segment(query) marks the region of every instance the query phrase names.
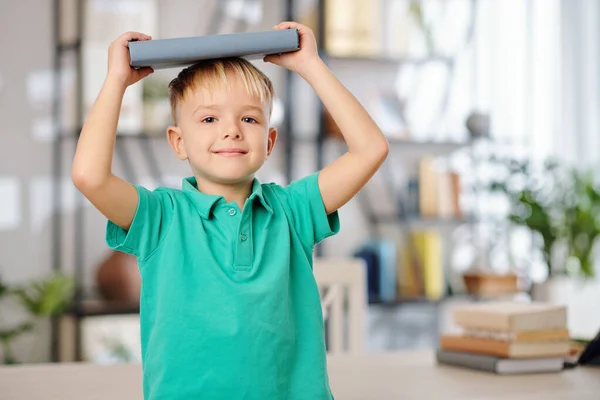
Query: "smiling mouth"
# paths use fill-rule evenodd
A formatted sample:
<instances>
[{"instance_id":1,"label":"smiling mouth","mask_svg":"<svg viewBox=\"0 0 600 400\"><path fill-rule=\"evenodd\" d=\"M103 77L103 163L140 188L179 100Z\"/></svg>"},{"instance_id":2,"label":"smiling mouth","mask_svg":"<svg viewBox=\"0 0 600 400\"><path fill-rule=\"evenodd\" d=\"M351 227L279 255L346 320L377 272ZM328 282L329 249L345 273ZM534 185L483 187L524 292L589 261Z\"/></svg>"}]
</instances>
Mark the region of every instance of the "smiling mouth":
<instances>
[{"instance_id":1,"label":"smiling mouth","mask_svg":"<svg viewBox=\"0 0 600 400\"><path fill-rule=\"evenodd\" d=\"M248 152L240 149L220 149L222 150L217 150L212 153L216 154L229 157L243 156L244 155Z\"/></svg>"}]
</instances>

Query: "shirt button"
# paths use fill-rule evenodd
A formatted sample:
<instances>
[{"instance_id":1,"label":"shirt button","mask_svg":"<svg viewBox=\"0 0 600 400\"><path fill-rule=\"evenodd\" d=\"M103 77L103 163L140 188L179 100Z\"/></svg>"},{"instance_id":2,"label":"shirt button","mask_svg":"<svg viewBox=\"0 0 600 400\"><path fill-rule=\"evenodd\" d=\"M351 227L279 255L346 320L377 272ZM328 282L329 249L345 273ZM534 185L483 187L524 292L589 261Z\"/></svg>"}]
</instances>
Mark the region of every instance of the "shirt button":
<instances>
[{"instance_id":1,"label":"shirt button","mask_svg":"<svg viewBox=\"0 0 600 400\"><path fill-rule=\"evenodd\" d=\"M228 211L228 212L230 216L234 216L236 214L236 210L234 208L230 208Z\"/></svg>"},{"instance_id":2,"label":"shirt button","mask_svg":"<svg viewBox=\"0 0 600 400\"><path fill-rule=\"evenodd\" d=\"M245 241L247 238L247 236L246 235L242 233L240 236L241 241Z\"/></svg>"}]
</instances>

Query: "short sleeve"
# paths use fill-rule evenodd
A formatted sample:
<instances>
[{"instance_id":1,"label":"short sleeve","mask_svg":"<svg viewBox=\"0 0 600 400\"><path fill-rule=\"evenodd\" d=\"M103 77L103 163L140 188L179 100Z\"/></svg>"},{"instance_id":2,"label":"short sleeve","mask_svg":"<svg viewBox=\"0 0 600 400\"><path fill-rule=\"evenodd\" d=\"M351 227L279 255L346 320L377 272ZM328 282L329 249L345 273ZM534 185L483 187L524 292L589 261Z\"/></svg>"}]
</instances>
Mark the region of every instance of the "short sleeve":
<instances>
[{"instance_id":1,"label":"short sleeve","mask_svg":"<svg viewBox=\"0 0 600 400\"><path fill-rule=\"evenodd\" d=\"M134 185L138 193L138 205L131 225L129 230L125 230L111 221L107 221L106 238L106 242L111 249L120 251L134 255L141 260L145 259L157 249L162 242L167 233L170 226L173 215L173 202L167 190L161 189L150 191L142 186Z\"/></svg>"},{"instance_id":2,"label":"short sleeve","mask_svg":"<svg viewBox=\"0 0 600 400\"><path fill-rule=\"evenodd\" d=\"M319 171L306 177L292 182L284 190L290 206L291 206L298 232L305 244L314 245L325 239L338 233L340 227L338 211L337 210L327 216L318 182Z\"/></svg>"}]
</instances>

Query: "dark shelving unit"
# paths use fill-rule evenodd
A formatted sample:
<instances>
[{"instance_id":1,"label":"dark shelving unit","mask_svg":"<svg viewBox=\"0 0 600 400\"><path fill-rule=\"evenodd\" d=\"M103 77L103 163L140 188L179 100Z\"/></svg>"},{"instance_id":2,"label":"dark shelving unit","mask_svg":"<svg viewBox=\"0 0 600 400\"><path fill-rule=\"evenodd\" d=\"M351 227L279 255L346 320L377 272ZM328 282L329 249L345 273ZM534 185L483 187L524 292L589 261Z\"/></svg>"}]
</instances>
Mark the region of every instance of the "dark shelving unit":
<instances>
[{"instance_id":1,"label":"dark shelving unit","mask_svg":"<svg viewBox=\"0 0 600 400\"><path fill-rule=\"evenodd\" d=\"M78 131L84 119L82 61L82 37L84 13L83 5L79 2L74 2L74 21L63 21L63 7L68 7L62 0L53 0L54 75L54 93L52 110L55 133L53 143L52 172L53 180L52 249L52 269L57 272L63 269L63 258L62 244L64 239L63 234L63 222L59 211L62 204L63 195L61 182L64 176L62 168L62 161L66 155L63 148L64 143L69 139L74 139L78 137L63 126L62 115L64 105L62 99L62 75L65 68L65 56L72 55L74 59L75 81L75 117L77 121L75 131ZM82 299L83 295L80 284L82 278L82 269L77 267L83 264L83 238L84 216L81 196L77 193L75 202L74 251L75 274L76 285L73 305L77 305ZM55 318L52 322L51 361L59 361L61 349L60 332L60 318ZM63 43L62 39L61 26L69 22L75 25L75 37L72 42ZM80 328L77 323L75 328L76 352L76 358L80 355L79 350L81 341L80 334Z\"/></svg>"},{"instance_id":2,"label":"dark shelving unit","mask_svg":"<svg viewBox=\"0 0 600 400\"><path fill-rule=\"evenodd\" d=\"M139 302L109 301L101 299L94 299L88 298L81 301L81 303L77 305L77 308L72 308L69 312L71 315L80 317L114 315L139 314Z\"/></svg>"},{"instance_id":3,"label":"dark shelving unit","mask_svg":"<svg viewBox=\"0 0 600 400\"><path fill-rule=\"evenodd\" d=\"M52 269L60 273L64 268L63 242L68 239L64 238L64 224L58 211L64 196L61 183L67 172L63 170L62 163L65 158L73 156L64 150L65 144L73 144L78 140L85 118L84 110L83 65L82 55L86 0L67 1L63 0L53 0L53 31L54 55L53 60L54 80L53 84L54 94L52 111L55 133L52 150L53 203L52 228ZM77 192L74 217L73 259L76 288L72 303L63 316L53 319L52 324L51 357L52 361L59 361L61 356L61 318L66 316L72 318L74 331L74 358L78 361L82 359L82 346L81 323L84 318L98 316L135 314L139 313L139 302L113 302L105 300L94 294L87 293L83 285L85 241L84 233L85 221L83 196ZM124 178L131 182L137 181L136 166L130 160L128 147L123 143L131 143L140 147L143 160L152 179L163 185L163 179L159 164L151 143L166 138L163 133L140 131L136 132L117 132L115 147L115 158L122 165ZM77 122L74 127L64 127L62 116L65 105L61 95L62 75L65 70L65 59L69 56L73 57L75 77L75 113ZM284 97L285 118L283 128L284 132L292 132L291 121L287 117L294 102L292 86L292 72L286 71L286 89ZM223 4L219 2L206 34L216 34L224 17ZM285 168L287 177L292 174L293 140L285 140L286 163ZM61 27L71 23L75 28L75 40L65 43L61 42ZM287 0L285 4L285 15L287 20L292 20L294 1ZM63 20L62 7L75 7L70 14L72 20ZM248 29L245 23L238 23L233 30L240 32Z\"/></svg>"},{"instance_id":4,"label":"dark shelving unit","mask_svg":"<svg viewBox=\"0 0 600 400\"><path fill-rule=\"evenodd\" d=\"M135 314L139 312L139 304L107 301L86 292L83 283L84 273L86 268L84 264L85 244L84 229L85 225L84 200L82 195L76 192L74 219L74 235L71 239L63 237L64 224L58 211L62 203L64 195L61 183L68 172L63 170L62 163L64 159L73 156L64 150L65 144L73 144L77 142L85 119L84 108L84 76L82 55L84 39L85 9L88 0L67 1L63 0L53 0L54 84L54 94L52 110L55 133L53 144L52 171L53 181L52 250L52 269L57 272L63 270L64 266L63 242L69 239L73 245L74 278L76 283L75 293L71 305L63 316L52 320L51 361L57 361L61 358L61 317L71 317L74 323L74 358L78 361L82 359L81 324L83 317L122 314ZM131 161L129 149L123 143L132 143L141 149L140 154L151 178L160 184L164 184L157 157L151 145L151 141L164 140L164 133L138 131L140 132L117 132L115 147L115 158L122 165L124 177L133 183L137 180L136 167ZM62 96L62 76L67 67L65 62L69 57L72 63L68 67L74 71L75 115L76 120L74 126L65 127L62 115L65 106ZM72 41L63 44L61 37L62 26L74 26L74 37ZM71 13L64 12L63 7L71 7ZM63 15L71 16L70 20L63 20Z\"/></svg>"}]
</instances>

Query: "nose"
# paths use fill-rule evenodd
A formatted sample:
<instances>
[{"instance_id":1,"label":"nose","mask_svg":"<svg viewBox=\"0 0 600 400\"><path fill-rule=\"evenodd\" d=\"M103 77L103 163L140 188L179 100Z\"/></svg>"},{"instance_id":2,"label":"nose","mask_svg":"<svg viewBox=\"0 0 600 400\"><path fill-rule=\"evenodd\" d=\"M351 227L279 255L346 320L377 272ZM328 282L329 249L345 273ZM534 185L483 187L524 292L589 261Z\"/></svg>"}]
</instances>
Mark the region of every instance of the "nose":
<instances>
[{"instance_id":1,"label":"nose","mask_svg":"<svg viewBox=\"0 0 600 400\"><path fill-rule=\"evenodd\" d=\"M234 124L230 125L232 126L227 127L223 135L223 139L227 139L228 138L234 140L239 140L243 137L242 136L240 129Z\"/></svg>"}]
</instances>

